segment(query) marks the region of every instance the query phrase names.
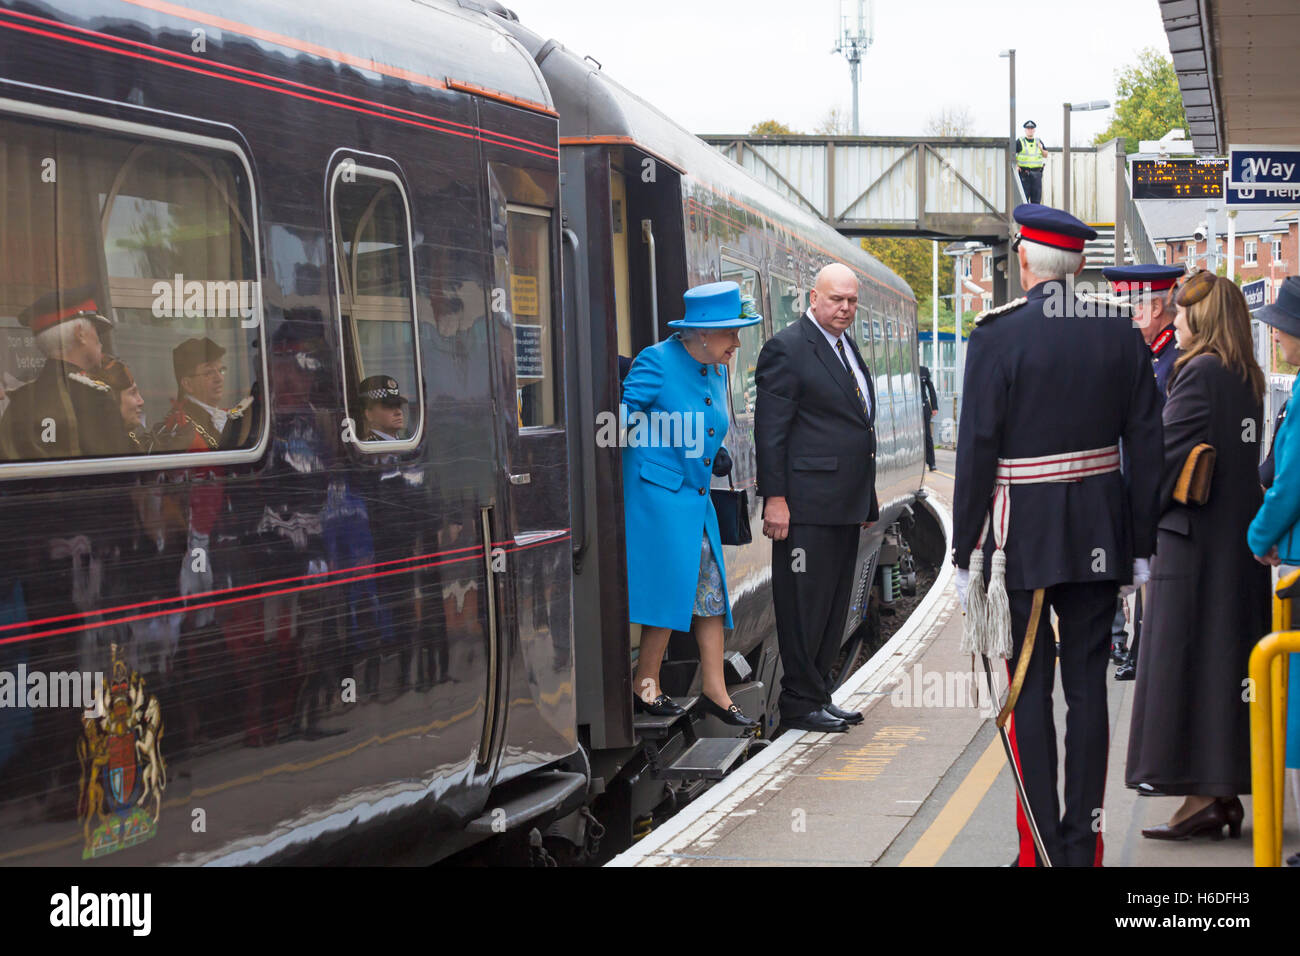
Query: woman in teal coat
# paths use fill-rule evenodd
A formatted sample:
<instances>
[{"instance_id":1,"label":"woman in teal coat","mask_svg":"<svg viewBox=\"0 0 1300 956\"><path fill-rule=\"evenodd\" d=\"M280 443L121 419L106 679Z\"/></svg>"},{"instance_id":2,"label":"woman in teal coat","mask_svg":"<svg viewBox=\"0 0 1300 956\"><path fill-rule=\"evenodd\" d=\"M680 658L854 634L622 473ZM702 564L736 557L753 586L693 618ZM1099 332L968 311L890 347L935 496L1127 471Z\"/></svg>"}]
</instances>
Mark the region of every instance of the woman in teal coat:
<instances>
[{"instance_id":1,"label":"woman in teal coat","mask_svg":"<svg viewBox=\"0 0 1300 956\"><path fill-rule=\"evenodd\" d=\"M737 283L721 281L687 290L685 318L667 323L681 332L639 353L624 382L620 424L625 428L622 458L630 622L642 624L639 659L634 682L635 704L641 710L660 715L682 713L681 708L660 691L659 670L672 631L694 631L699 646L704 709L736 727L754 725L729 698L723 672L724 627L733 626L718 521L709 492L713 465L728 431L728 380L725 369L739 345L738 329L761 322L750 300L743 301Z\"/></svg>"},{"instance_id":2,"label":"woman in teal coat","mask_svg":"<svg viewBox=\"0 0 1300 956\"><path fill-rule=\"evenodd\" d=\"M1300 469L1300 412L1288 413L1275 434L1273 448L1273 479L1265 495L1263 503L1248 530L1248 543L1257 560L1268 565L1300 564ZM1279 291L1276 303L1255 312L1255 317L1274 327L1274 339L1287 362L1300 366L1300 277L1293 276L1286 279ZM1285 764L1292 776L1292 795L1300 794L1300 720L1300 654L1291 654ZM1290 865L1300 865L1300 852L1287 859ZM1292 389L1292 399L1297 400L1296 384L1300 384L1298 375ZM1300 796L1295 797L1300 809Z\"/></svg>"}]
</instances>

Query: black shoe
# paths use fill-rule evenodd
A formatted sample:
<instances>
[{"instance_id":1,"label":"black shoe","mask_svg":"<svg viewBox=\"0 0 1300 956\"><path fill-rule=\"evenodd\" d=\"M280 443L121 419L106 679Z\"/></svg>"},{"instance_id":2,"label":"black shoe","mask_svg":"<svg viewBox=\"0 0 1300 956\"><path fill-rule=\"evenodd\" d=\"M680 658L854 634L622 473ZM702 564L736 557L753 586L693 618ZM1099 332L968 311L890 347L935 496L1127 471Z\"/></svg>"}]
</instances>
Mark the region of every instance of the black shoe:
<instances>
[{"instance_id":1,"label":"black shoe","mask_svg":"<svg viewBox=\"0 0 1300 956\"><path fill-rule=\"evenodd\" d=\"M1114 675L1114 679L1118 681L1130 681L1135 680L1136 670L1136 664L1133 660L1126 659L1124 663L1120 664L1116 669Z\"/></svg>"},{"instance_id":2,"label":"black shoe","mask_svg":"<svg viewBox=\"0 0 1300 956\"><path fill-rule=\"evenodd\" d=\"M1244 818L1244 807L1238 796L1234 796L1230 798L1219 798L1218 801L1224 809L1228 825L1228 837L1238 840L1241 836L1242 822Z\"/></svg>"},{"instance_id":3,"label":"black shoe","mask_svg":"<svg viewBox=\"0 0 1300 956\"><path fill-rule=\"evenodd\" d=\"M665 694L660 693L653 701L648 702L638 695L634 695L634 710L656 716L679 716L685 713L684 709Z\"/></svg>"},{"instance_id":4,"label":"black shoe","mask_svg":"<svg viewBox=\"0 0 1300 956\"><path fill-rule=\"evenodd\" d=\"M848 731L849 725L844 721L831 715L824 710L819 709L810 713L794 717L781 717L781 727L816 732L822 732L843 733Z\"/></svg>"},{"instance_id":5,"label":"black shoe","mask_svg":"<svg viewBox=\"0 0 1300 956\"><path fill-rule=\"evenodd\" d=\"M1117 665L1126 663L1128 659L1128 651L1123 636L1113 636L1111 651L1111 661Z\"/></svg>"},{"instance_id":6,"label":"black shoe","mask_svg":"<svg viewBox=\"0 0 1300 956\"><path fill-rule=\"evenodd\" d=\"M833 717L842 720L850 725L854 725L861 724L865 718L861 712L844 710L832 704L828 704L822 709L827 713Z\"/></svg>"},{"instance_id":7,"label":"black shoe","mask_svg":"<svg viewBox=\"0 0 1300 956\"><path fill-rule=\"evenodd\" d=\"M1141 833L1143 837L1163 840L1186 840L1193 836L1205 835L1214 840L1221 840L1223 828L1230 823L1224 806L1217 801L1213 801L1196 813L1186 818L1178 824L1164 824L1142 829Z\"/></svg>"},{"instance_id":8,"label":"black shoe","mask_svg":"<svg viewBox=\"0 0 1300 956\"><path fill-rule=\"evenodd\" d=\"M717 718L727 725L748 728L756 727L758 722L745 715L736 704L732 703L729 708L724 709L705 694L701 693L699 704L705 712Z\"/></svg>"}]
</instances>

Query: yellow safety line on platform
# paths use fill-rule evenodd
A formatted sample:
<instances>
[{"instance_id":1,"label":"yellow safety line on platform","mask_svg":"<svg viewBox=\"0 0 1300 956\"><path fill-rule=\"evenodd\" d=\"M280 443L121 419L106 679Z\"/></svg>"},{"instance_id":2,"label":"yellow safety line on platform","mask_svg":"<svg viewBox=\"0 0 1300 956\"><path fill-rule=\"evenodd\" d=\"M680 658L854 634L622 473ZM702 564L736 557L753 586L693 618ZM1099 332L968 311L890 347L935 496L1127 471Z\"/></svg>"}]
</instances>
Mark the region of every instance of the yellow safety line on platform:
<instances>
[{"instance_id":1,"label":"yellow safety line on platform","mask_svg":"<svg viewBox=\"0 0 1300 956\"><path fill-rule=\"evenodd\" d=\"M940 475L951 480L955 481L955 476L950 475L937 469L930 473Z\"/></svg>"},{"instance_id":2,"label":"yellow safety line on platform","mask_svg":"<svg viewBox=\"0 0 1300 956\"><path fill-rule=\"evenodd\" d=\"M1005 760L999 738L995 736L979 759L937 816L899 865L905 867L935 867L956 837L960 833L1004 766Z\"/></svg>"}]
</instances>

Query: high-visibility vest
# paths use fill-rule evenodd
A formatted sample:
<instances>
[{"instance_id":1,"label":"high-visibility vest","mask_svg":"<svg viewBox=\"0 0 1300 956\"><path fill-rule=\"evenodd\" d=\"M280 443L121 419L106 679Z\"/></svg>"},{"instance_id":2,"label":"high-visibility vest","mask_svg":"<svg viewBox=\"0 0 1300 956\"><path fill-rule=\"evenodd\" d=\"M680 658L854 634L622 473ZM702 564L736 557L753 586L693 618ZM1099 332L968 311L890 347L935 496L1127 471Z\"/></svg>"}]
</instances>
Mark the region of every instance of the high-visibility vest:
<instances>
[{"instance_id":1,"label":"high-visibility vest","mask_svg":"<svg viewBox=\"0 0 1300 956\"><path fill-rule=\"evenodd\" d=\"M1031 169L1041 169L1045 163L1045 154L1040 141L1036 137L1032 140L1022 137L1017 139L1017 164L1020 168Z\"/></svg>"}]
</instances>

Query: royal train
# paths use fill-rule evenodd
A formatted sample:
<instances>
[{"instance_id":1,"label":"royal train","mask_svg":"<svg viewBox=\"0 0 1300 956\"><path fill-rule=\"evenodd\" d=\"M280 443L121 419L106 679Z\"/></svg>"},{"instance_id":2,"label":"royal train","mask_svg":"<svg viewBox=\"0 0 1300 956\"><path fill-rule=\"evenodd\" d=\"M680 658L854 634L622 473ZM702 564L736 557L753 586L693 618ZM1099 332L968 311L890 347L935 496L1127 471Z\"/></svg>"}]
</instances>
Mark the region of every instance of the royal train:
<instances>
[{"instance_id":1,"label":"royal train","mask_svg":"<svg viewBox=\"0 0 1300 956\"><path fill-rule=\"evenodd\" d=\"M848 262L862 282L857 338L877 380L880 521L862 535L854 606L845 625L846 657L872 632L871 588L886 561L896 582L909 527L921 528L922 444L914 296L897 276L608 78L596 64L534 34L494 3L374 0L363 17L333 1L300 8L227 0L105 0L5 3L0 8L0 406L0 864L428 863L482 845L525 846L534 859L591 860L626 843L734 767L775 731L780 671L771 609L768 547L754 495L754 365L764 339L800 315L814 273L829 260ZM618 442L600 441L596 422L619 406L620 362L666 335L688 286L723 279L737 280L767 317L745 335L732 372L730 438L736 486L749 488L754 542L725 553L736 624L727 643L731 695L763 724L755 739L695 713L671 722L633 716L631 674L639 634L628 624ZM674 634L662 682L679 699L698 693L694 641ZM117 411L130 445L106 441L119 422L87 421L89 407Z\"/></svg>"}]
</instances>

